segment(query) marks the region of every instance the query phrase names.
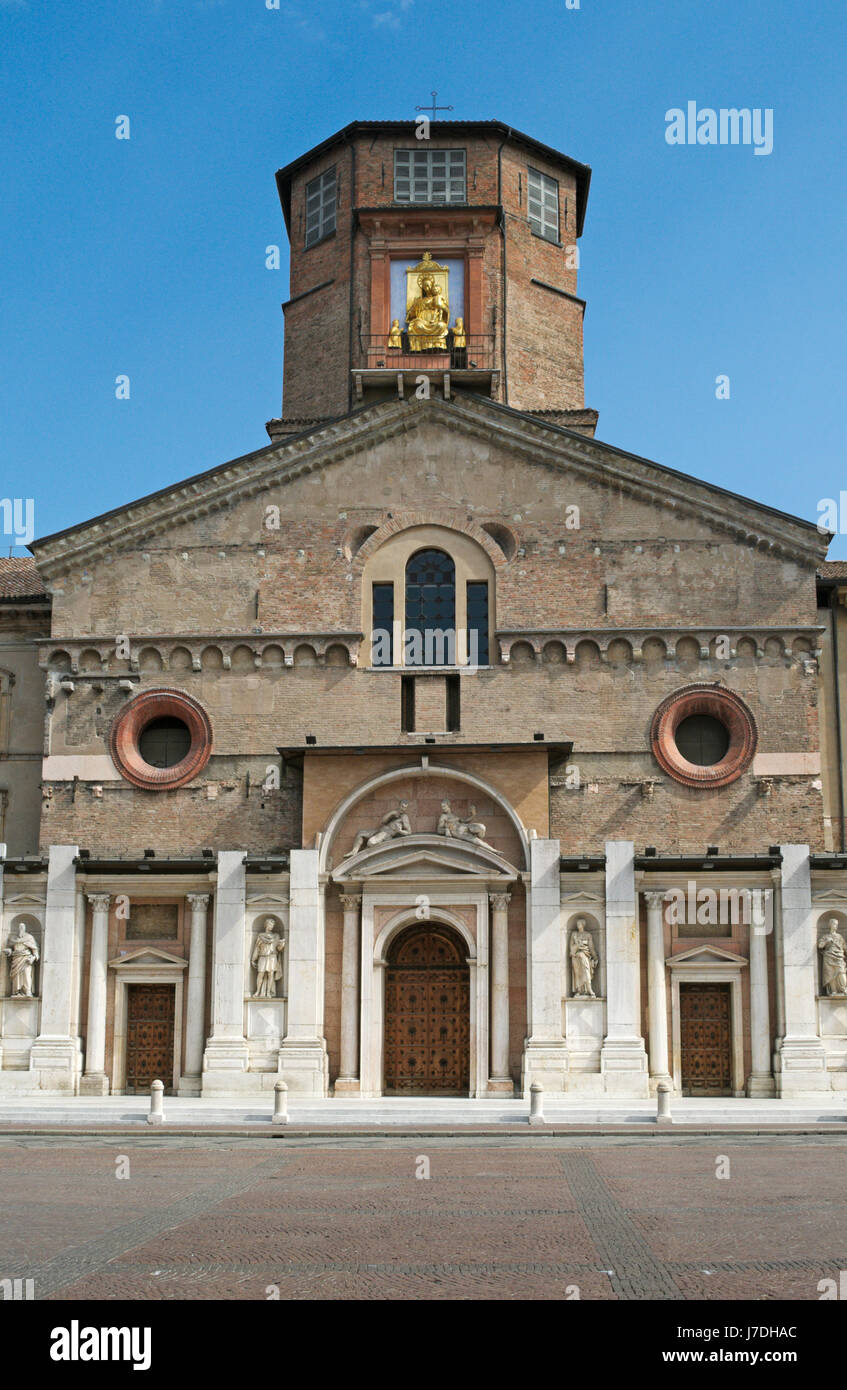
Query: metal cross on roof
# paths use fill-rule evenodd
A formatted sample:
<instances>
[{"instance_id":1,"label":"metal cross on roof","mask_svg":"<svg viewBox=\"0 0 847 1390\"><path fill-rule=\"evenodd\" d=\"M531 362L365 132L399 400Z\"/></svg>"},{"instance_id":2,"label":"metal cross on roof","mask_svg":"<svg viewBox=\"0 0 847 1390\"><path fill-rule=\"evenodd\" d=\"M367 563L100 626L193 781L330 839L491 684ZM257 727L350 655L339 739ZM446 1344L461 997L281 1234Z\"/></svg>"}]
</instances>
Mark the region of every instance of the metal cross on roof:
<instances>
[{"instance_id":1,"label":"metal cross on roof","mask_svg":"<svg viewBox=\"0 0 847 1390\"><path fill-rule=\"evenodd\" d=\"M421 112L425 111L429 112L431 110L432 114L431 118L434 122L436 118L436 112L440 110L447 111L451 111L455 108L451 105L439 107L437 104L437 91L432 91L431 95L433 99L431 107L416 106L416 111Z\"/></svg>"}]
</instances>

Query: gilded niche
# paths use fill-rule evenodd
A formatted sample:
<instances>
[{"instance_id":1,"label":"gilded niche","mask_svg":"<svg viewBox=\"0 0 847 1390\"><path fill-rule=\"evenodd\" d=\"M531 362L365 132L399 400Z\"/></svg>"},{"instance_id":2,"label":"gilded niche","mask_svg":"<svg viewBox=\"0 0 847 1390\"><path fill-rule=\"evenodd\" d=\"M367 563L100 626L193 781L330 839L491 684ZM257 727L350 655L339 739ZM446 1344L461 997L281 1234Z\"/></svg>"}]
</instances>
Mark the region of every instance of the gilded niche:
<instances>
[{"instance_id":1,"label":"gilded niche","mask_svg":"<svg viewBox=\"0 0 847 1390\"><path fill-rule=\"evenodd\" d=\"M435 262L428 251L417 265L407 269L407 308L406 319L408 327L409 345L411 351L446 350L449 323L448 268Z\"/></svg>"}]
</instances>

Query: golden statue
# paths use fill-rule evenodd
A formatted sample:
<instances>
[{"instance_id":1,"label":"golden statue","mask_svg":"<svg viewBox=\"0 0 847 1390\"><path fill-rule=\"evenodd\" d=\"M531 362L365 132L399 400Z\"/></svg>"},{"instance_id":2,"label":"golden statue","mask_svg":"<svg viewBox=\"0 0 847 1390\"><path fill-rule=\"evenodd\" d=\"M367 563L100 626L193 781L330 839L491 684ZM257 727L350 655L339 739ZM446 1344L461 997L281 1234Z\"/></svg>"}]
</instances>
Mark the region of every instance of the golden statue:
<instances>
[{"instance_id":1,"label":"golden statue","mask_svg":"<svg viewBox=\"0 0 847 1390\"><path fill-rule=\"evenodd\" d=\"M400 348L402 344L399 320L395 318L392 321L387 344L388 348Z\"/></svg>"},{"instance_id":2,"label":"golden statue","mask_svg":"<svg viewBox=\"0 0 847 1390\"><path fill-rule=\"evenodd\" d=\"M453 332L453 348L466 348L466 336L463 317L457 317Z\"/></svg>"},{"instance_id":3,"label":"golden statue","mask_svg":"<svg viewBox=\"0 0 847 1390\"><path fill-rule=\"evenodd\" d=\"M449 306L447 296L448 267L436 264L427 250L418 265L407 269L407 319L410 351L446 350L449 321ZM420 292L416 297L412 292L415 280Z\"/></svg>"}]
</instances>

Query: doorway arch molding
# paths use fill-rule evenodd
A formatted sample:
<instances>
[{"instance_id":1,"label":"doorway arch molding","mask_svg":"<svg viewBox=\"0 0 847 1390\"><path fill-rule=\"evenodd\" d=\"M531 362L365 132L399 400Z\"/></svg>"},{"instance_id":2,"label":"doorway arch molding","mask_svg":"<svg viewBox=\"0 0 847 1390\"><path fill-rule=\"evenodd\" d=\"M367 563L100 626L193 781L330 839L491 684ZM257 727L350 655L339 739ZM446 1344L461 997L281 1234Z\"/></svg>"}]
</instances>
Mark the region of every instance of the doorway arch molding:
<instances>
[{"instance_id":1,"label":"doorway arch molding","mask_svg":"<svg viewBox=\"0 0 847 1390\"><path fill-rule=\"evenodd\" d=\"M430 762L428 757L425 762L397 767L376 776L353 789L336 807L326 824L319 846L319 873L328 873L328 860L339 827L351 809L373 791L397 782L420 778L434 778L454 780L491 798L506 814L517 834L523 857L522 870L529 869L529 835L515 809L504 795L486 780L471 772L448 765Z\"/></svg>"}]
</instances>

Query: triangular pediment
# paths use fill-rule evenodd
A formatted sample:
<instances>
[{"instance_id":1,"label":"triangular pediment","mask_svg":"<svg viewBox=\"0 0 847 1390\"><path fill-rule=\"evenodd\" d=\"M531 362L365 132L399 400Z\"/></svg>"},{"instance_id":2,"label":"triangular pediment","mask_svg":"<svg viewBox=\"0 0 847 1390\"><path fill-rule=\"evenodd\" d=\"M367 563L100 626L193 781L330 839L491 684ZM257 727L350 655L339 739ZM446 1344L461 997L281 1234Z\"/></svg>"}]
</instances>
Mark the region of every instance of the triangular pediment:
<instances>
[{"instance_id":1,"label":"triangular pediment","mask_svg":"<svg viewBox=\"0 0 847 1390\"><path fill-rule=\"evenodd\" d=\"M51 576L108 554L137 548L150 538L189 526L196 518L218 511L230 513L236 504L272 490L285 517L285 486L400 437L408 453L416 430L434 430L478 440L541 469L586 479L621 496L692 519L704 533L728 533L739 540L816 564L825 556L826 543L814 523L803 521L574 431L475 395L459 394L446 401L439 397L384 401L253 452L80 525L32 543L41 574Z\"/></svg>"},{"instance_id":2,"label":"triangular pediment","mask_svg":"<svg viewBox=\"0 0 847 1390\"><path fill-rule=\"evenodd\" d=\"M184 958L173 955L154 947L141 947L109 960L109 967L118 970L128 967L135 969L139 967L163 967L186 969L188 962Z\"/></svg>"},{"instance_id":3,"label":"triangular pediment","mask_svg":"<svg viewBox=\"0 0 847 1390\"><path fill-rule=\"evenodd\" d=\"M703 944L688 949L670 957L666 958L666 964L672 969L682 965L688 967L701 965L706 966L726 965L747 966L748 960L736 953L711 944Z\"/></svg>"},{"instance_id":4,"label":"triangular pediment","mask_svg":"<svg viewBox=\"0 0 847 1390\"><path fill-rule=\"evenodd\" d=\"M404 838L400 845L395 841L365 850L344 860L333 870L332 877L336 883L357 882L376 878L409 881L444 879L450 877L489 882L493 880L513 881L518 875L513 865L489 847L431 834L422 834Z\"/></svg>"}]
</instances>

